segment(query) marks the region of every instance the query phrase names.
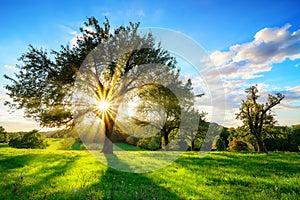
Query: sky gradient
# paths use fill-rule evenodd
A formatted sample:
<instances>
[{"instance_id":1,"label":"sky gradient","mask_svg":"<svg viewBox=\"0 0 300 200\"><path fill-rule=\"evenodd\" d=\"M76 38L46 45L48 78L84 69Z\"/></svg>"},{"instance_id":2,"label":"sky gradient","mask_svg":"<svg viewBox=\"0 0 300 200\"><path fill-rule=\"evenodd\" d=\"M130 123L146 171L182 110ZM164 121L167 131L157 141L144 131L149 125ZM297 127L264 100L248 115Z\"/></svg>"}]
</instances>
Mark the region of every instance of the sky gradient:
<instances>
[{"instance_id":1,"label":"sky gradient","mask_svg":"<svg viewBox=\"0 0 300 200\"><path fill-rule=\"evenodd\" d=\"M88 16L94 16L101 22L107 15L113 28L133 22L141 22L141 27L155 27L166 28L178 31L190 37L205 49L212 61L206 65L212 64L218 68L221 74L226 95L227 106L226 111L225 126L232 126L239 125L234 118L241 101L245 98L244 89L252 84L258 84L262 97L269 93L282 92L287 96L280 105L274 109L280 125L300 124L300 19L299 1L229 1L222 0L176 1L58 1L54 0L48 1L31 1L3 0L1 4L0 18L2 27L0 35L0 123L7 131L28 130L38 127L34 121L23 118L22 111L17 111L11 114L7 112L8 108L3 106L3 102L8 99L4 86L9 82L3 78L3 74L11 75L17 71L15 67L21 54L26 52L29 44L38 47L57 50L61 44L71 43L73 38L79 33L79 29ZM201 87L201 81L193 80L194 88Z\"/></svg>"}]
</instances>

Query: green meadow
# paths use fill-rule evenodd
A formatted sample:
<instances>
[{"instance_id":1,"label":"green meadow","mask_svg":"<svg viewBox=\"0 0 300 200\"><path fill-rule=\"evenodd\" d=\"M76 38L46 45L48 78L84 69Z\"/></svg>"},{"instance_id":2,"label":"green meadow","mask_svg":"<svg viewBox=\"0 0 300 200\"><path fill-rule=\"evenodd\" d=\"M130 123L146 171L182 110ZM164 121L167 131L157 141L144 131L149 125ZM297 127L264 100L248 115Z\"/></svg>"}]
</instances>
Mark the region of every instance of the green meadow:
<instances>
[{"instance_id":1,"label":"green meadow","mask_svg":"<svg viewBox=\"0 0 300 200\"><path fill-rule=\"evenodd\" d=\"M300 153L290 153L272 152L268 154L219 152L212 152L200 158L198 152L185 152L176 160L169 165L161 169L146 173L129 173L110 168L103 164L88 151L78 149L75 145L73 150L59 150L59 140L52 139L48 148L43 150L33 149L14 149L5 144L0 144L0 199L122 199L300 199ZM134 153L137 157L146 154L159 155L159 152L144 151L121 143L120 147ZM129 166L138 161L121 159L124 152L116 150L113 159L120 165ZM143 156L145 162L152 157Z\"/></svg>"}]
</instances>

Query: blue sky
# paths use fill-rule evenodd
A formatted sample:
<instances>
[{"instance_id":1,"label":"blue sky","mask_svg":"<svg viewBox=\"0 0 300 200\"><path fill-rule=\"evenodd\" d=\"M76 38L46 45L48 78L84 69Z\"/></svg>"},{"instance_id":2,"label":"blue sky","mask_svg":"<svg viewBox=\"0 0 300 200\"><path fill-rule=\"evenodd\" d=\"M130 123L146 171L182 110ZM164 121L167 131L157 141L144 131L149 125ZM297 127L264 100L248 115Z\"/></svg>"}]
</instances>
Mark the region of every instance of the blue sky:
<instances>
[{"instance_id":1,"label":"blue sky","mask_svg":"<svg viewBox=\"0 0 300 200\"><path fill-rule=\"evenodd\" d=\"M75 36L74 34L79 28L88 16L94 16L102 21L106 15L111 22L112 28L122 25L127 25L129 21L135 22L140 21L142 27L158 27L171 29L179 31L192 38L210 54L213 62L219 64L220 71L225 82L224 86L228 92L227 98L228 108L226 117L227 125L235 125L231 123L238 105L243 94L242 88L252 84L259 84L263 94L278 91L286 92L286 100L275 110L280 124L287 125L299 123L300 91L300 60L298 56L300 41L295 36L300 27L300 2L296 0L284 1L233 1L227 0L169 1L80 1L58 1L54 0L46 1L34 1L2 0L0 16L1 23L0 40L0 103L7 99L3 86L8 82L3 78L3 74L11 75L19 57L27 48L29 44L49 49L58 49L61 44L67 44ZM22 112L16 112L12 114L8 114L6 106L0 105L0 124L8 130L29 130L37 126L33 121L22 119ZM289 44L291 48L273 53L267 53L259 60L250 56L255 56L257 52L270 52L272 44L277 44L282 50ZM278 33L283 32L284 38L279 38ZM237 66L243 65L245 59L248 63L239 68ZM238 43L240 47L236 49Z\"/></svg>"}]
</instances>

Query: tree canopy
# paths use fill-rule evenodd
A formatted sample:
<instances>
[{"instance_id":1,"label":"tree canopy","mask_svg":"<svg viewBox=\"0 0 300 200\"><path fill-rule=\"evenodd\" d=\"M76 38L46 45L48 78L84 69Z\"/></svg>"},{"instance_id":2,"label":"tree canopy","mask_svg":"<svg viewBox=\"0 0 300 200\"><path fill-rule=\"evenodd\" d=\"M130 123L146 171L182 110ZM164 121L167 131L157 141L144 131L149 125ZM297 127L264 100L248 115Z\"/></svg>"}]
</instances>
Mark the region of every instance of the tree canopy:
<instances>
[{"instance_id":1,"label":"tree canopy","mask_svg":"<svg viewBox=\"0 0 300 200\"><path fill-rule=\"evenodd\" d=\"M84 27L80 28L81 36L77 38L77 42L75 46L62 45L60 51L50 50L50 56L47 50L35 48L30 44L28 52L24 53L19 59L23 64L19 66L19 70L15 78L4 76L12 82L6 87L13 102L6 102L11 108L24 109L26 117L34 118L41 126L50 127L73 127L76 121L84 121L84 117L93 115L100 119L105 137L103 152L112 154L112 145L110 139L120 105L128 96L136 94L135 90L147 87L161 85L165 87L171 87L172 93L188 86L178 80L179 72L176 68L176 60L156 42L154 37L150 34L140 35L137 31L140 23L132 23L128 26L122 26L112 31L107 18L101 27L96 18L92 17L84 23ZM171 96L165 92L165 96Z\"/></svg>"}]
</instances>

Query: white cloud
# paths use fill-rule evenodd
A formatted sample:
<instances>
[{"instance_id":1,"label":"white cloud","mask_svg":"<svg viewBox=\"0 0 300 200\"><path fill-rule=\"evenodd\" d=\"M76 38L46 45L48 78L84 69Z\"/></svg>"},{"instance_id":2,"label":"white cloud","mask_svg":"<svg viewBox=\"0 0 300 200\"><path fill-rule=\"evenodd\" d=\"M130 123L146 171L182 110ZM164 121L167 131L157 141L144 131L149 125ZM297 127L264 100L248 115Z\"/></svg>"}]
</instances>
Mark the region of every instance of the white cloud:
<instances>
[{"instance_id":1,"label":"white cloud","mask_svg":"<svg viewBox=\"0 0 300 200\"><path fill-rule=\"evenodd\" d=\"M291 87L287 87L287 90L297 92L295 93L299 94L300 97L300 84L299 86Z\"/></svg>"},{"instance_id":2,"label":"white cloud","mask_svg":"<svg viewBox=\"0 0 300 200\"><path fill-rule=\"evenodd\" d=\"M235 119L235 114L240 106L241 100L246 98L245 89L251 85L253 79L265 76L262 74L272 70L272 65L276 63L281 63L288 59L293 60L300 59L300 30L292 32L288 29L292 26L288 24L282 27L264 28L256 33L252 41L240 44L236 44L229 47L227 51L216 51L209 55L210 59L202 60L206 64L206 68L201 71L206 73L204 78L214 80L216 76L221 76L223 81L223 86L219 83L214 87L223 87L226 95L226 103L225 120L224 125L229 126L237 126L240 122ZM269 94L274 94L278 92L285 94L285 98L275 109L281 113L280 123L287 121L282 111L288 110L291 111L293 110L299 114L295 115L299 118L300 102L300 86L286 88L286 90L277 88L272 88L272 86L262 83L255 82L252 84L258 84L259 95L261 96L260 101L262 103L266 101ZM205 106L210 106L206 103L208 99L204 99L202 108L208 110ZM209 86L208 90L211 92L212 90ZM217 97L219 95L215 94L213 96ZM214 90L213 92L218 92L218 90ZM298 67L299 63L295 66Z\"/></svg>"},{"instance_id":3,"label":"white cloud","mask_svg":"<svg viewBox=\"0 0 300 200\"><path fill-rule=\"evenodd\" d=\"M211 60L212 60L214 65L216 66L220 66L225 64L229 62L232 58L233 57L233 53L231 52L224 52L217 51L213 52L210 56Z\"/></svg>"},{"instance_id":4,"label":"white cloud","mask_svg":"<svg viewBox=\"0 0 300 200\"><path fill-rule=\"evenodd\" d=\"M280 63L288 59L293 60L300 59L300 29L291 33L288 29L292 26L288 24L280 28L277 27L273 28L265 28L257 32L254 37L254 40L250 42L241 44L237 44L230 47L228 51L216 51L211 54L210 57L212 63L219 68L222 77L226 79L240 78L245 79L251 79L263 76L262 72L269 72L272 68L272 64L276 63ZM211 63L208 63L207 66L211 65Z\"/></svg>"},{"instance_id":5,"label":"white cloud","mask_svg":"<svg viewBox=\"0 0 300 200\"><path fill-rule=\"evenodd\" d=\"M16 66L6 65L4 65L4 69L5 67L6 69L14 71L18 69Z\"/></svg>"}]
</instances>

